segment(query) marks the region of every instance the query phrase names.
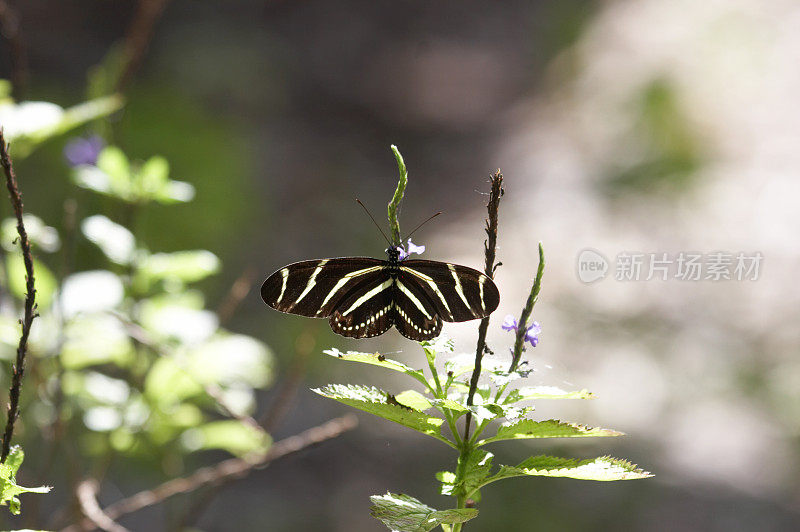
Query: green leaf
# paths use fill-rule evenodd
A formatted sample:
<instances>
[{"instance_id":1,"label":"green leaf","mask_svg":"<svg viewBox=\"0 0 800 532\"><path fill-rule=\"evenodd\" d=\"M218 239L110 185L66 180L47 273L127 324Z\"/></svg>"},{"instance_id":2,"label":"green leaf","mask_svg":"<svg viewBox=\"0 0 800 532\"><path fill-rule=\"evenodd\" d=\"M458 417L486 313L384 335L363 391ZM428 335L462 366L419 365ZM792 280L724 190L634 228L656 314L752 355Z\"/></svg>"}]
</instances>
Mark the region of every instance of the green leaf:
<instances>
[{"instance_id":1,"label":"green leaf","mask_svg":"<svg viewBox=\"0 0 800 532\"><path fill-rule=\"evenodd\" d=\"M14 157L21 158L27 156L37 145L47 139L64 133L80 125L100 117L109 115L122 107L123 101L119 96L114 95L88 101L65 110L56 104L40 101L15 103L9 99L0 100L0 121L3 125L5 140L14 145Z\"/></svg>"},{"instance_id":2,"label":"green leaf","mask_svg":"<svg viewBox=\"0 0 800 532\"><path fill-rule=\"evenodd\" d=\"M132 185L132 177L130 163L127 157L121 149L115 146L106 146L100 153L97 158L96 167L106 175L108 179L107 184L108 188L106 192L126 200L131 199L133 194Z\"/></svg>"},{"instance_id":3,"label":"green leaf","mask_svg":"<svg viewBox=\"0 0 800 532\"><path fill-rule=\"evenodd\" d=\"M563 477L583 480L606 481L629 480L648 478L654 475L627 461L607 456L579 461L574 459L556 457L541 455L528 458L517 466L507 466L503 465L498 473L486 479L483 485L506 478L521 476L532 476Z\"/></svg>"},{"instance_id":4,"label":"green leaf","mask_svg":"<svg viewBox=\"0 0 800 532\"><path fill-rule=\"evenodd\" d=\"M60 246L60 241L58 233L56 229L45 224L43 220L36 216L31 214L23 214L23 220L27 234L35 252L39 250L49 253L57 251ZM2 246L6 251L19 253L17 224L17 220L14 216L3 220L0 232L2 240Z\"/></svg>"},{"instance_id":5,"label":"green leaf","mask_svg":"<svg viewBox=\"0 0 800 532\"><path fill-rule=\"evenodd\" d=\"M413 369L400 362L389 359L378 353L370 353L351 351L344 353L335 348L322 351L328 355L343 360L357 362L374 365L401 372L407 374L423 384L427 386L427 382L422 371Z\"/></svg>"},{"instance_id":6,"label":"green leaf","mask_svg":"<svg viewBox=\"0 0 800 532\"><path fill-rule=\"evenodd\" d=\"M578 391L566 391L557 387L549 386L534 386L532 387L524 387L510 391L504 400L505 404L534 399L593 399L594 395L586 389Z\"/></svg>"},{"instance_id":7,"label":"green leaf","mask_svg":"<svg viewBox=\"0 0 800 532\"><path fill-rule=\"evenodd\" d=\"M92 314L90 315L80 315L70 321L65 327L65 341L60 354L62 365L68 369L79 369L94 365L112 363L122 367L128 367L134 360L134 350L133 345L123 325L113 316L102 314Z\"/></svg>"},{"instance_id":8,"label":"green leaf","mask_svg":"<svg viewBox=\"0 0 800 532\"><path fill-rule=\"evenodd\" d=\"M395 400L400 404L419 411L424 411L429 409L433 406L427 398L415 390L406 390L396 395Z\"/></svg>"},{"instance_id":9,"label":"green leaf","mask_svg":"<svg viewBox=\"0 0 800 532\"><path fill-rule=\"evenodd\" d=\"M395 404L389 402L389 394L377 388L357 385L349 385L331 384L321 388L311 390L318 394L332 399L410 428L433 437L451 446L455 446L440 434L440 429L444 419L428 415L422 412Z\"/></svg>"},{"instance_id":10,"label":"green leaf","mask_svg":"<svg viewBox=\"0 0 800 532\"><path fill-rule=\"evenodd\" d=\"M157 253L149 256L142 260L139 266L139 273L151 282L159 280L176 280L185 283L196 282L216 273L220 267L220 261L214 254L206 250L192 250L169 253Z\"/></svg>"},{"instance_id":11,"label":"green leaf","mask_svg":"<svg viewBox=\"0 0 800 532\"><path fill-rule=\"evenodd\" d=\"M537 421L529 419L524 419L513 423L501 425L494 437L482 440L477 445L483 445L487 443L504 440L545 438L578 437L599 437L620 436L624 433L608 429L596 428L555 420Z\"/></svg>"},{"instance_id":12,"label":"green leaf","mask_svg":"<svg viewBox=\"0 0 800 532\"><path fill-rule=\"evenodd\" d=\"M166 187L169 180L169 163L163 156L152 156L141 167L137 173L135 185L138 190L137 191L141 197L153 197L159 194Z\"/></svg>"},{"instance_id":13,"label":"green leaf","mask_svg":"<svg viewBox=\"0 0 800 532\"><path fill-rule=\"evenodd\" d=\"M8 505L11 513L17 516L20 512L20 503L18 495L29 492L40 493L46 493L50 491L51 487L44 486L35 488L27 488L20 486L16 483L16 475L24 459L24 454L20 446L12 446L5 462L0 465L0 505Z\"/></svg>"},{"instance_id":14,"label":"green leaf","mask_svg":"<svg viewBox=\"0 0 800 532\"><path fill-rule=\"evenodd\" d=\"M126 228L101 215L94 215L83 220L81 224L82 231L89 240L99 247L109 260L115 263L125 265L130 264L134 257L135 251L135 239L132 233Z\"/></svg>"},{"instance_id":15,"label":"green leaf","mask_svg":"<svg viewBox=\"0 0 800 532\"><path fill-rule=\"evenodd\" d=\"M439 511L408 495L388 493L380 496L371 496L370 499L373 505L370 509L372 516L380 520L391 530L405 532L427 532L443 524L450 524L463 523L477 516L479 510L473 509L455 509Z\"/></svg>"},{"instance_id":16,"label":"green leaf","mask_svg":"<svg viewBox=\"0 0 800 532\"><path fill-rule=\"evenodd\" d=\"M49 269L41 262L35 259L33 260L36 296L35 301L39 308L45 308L49 307L53 300L57 285L55 277ZM20 252L7 255L6 260L6 265L9 278L8 286L12 294L21 300L24 300L26 292L26 272L23 258Z\"/></svg>"},{"instance_id":17,"label":"green leaf","mask_svg":"<svg viewBox=\"0 0 800 532\"><path fill-rule=\"evenodd\" d=\"M254 453L265 454L272 442L269 435L255 427L243 423L237 420L222 420L208 423L196 428L185 431L181 437L181 441L188 450L193 451L211 449L223 449L237 456L244 456Z\"/></svg>"}]
</instances>

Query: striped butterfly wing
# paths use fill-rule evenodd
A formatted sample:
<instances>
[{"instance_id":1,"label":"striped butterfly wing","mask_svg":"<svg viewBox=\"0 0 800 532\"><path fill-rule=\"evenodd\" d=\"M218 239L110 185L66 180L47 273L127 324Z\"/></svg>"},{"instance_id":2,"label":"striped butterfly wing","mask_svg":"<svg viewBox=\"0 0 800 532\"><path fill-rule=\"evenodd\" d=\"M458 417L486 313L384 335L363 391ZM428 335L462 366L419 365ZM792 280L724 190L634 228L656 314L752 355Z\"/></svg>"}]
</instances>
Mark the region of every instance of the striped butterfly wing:
<instances>
[{"instance_id":1,"label":"striped butterfly wing","mask_svg":"<svg viewBox=\"0 0 800 532\"><path fill-rule=\"evenodd\" d=\"M329 318L329 322L333 331L343 336L355 338L367 338L380 335L387 331L395 322L394 284L387 267L378 274L370 275L357 283L341 298L337 301Z\"/></svg>"},{"instance_id":2,"label":"striped butterfly wing","mask_svg":"<svg viewBox=\"0 0 800 532\"><path fill-rule=\"evenodd\" d=\"M486 275L472 268L448 263L425 260L403 260L399 267L398 285L406 286L412 293L423 294L438 316L449 322L461 322L489 316L499 306L499 292L493 281ZM421 304L419 311L425 306Z\"/></svg>"},{"instance_id":3,"label":"striped butterfly wing","mask_svg":"<svg viewBox=\"0 0 800 532\"><path fill-rule=\"evenodd\" d=\"M326 318L331 316L333 312L348 295L367 289L374 283L387 276L385 272L385 261L366 257L348 257L297 262L280 269L267 278L261 288L262 299L271 307L278 311L311 317Z\"/></svg>"},{"instance_id":4,"label":"striped butterfly wing","mask_svg":"<svg viewBox=\"0 0 800 532\"><path fill-rule=\"evenodd\" d=\"M427 294L413 279L405 278L401 270L395 281L394 312L394 322L397 329L404 336L415 341L429 340L438 336L442 328L442 319L439 314L436 307Z\"/></svg>"}]
</instances>

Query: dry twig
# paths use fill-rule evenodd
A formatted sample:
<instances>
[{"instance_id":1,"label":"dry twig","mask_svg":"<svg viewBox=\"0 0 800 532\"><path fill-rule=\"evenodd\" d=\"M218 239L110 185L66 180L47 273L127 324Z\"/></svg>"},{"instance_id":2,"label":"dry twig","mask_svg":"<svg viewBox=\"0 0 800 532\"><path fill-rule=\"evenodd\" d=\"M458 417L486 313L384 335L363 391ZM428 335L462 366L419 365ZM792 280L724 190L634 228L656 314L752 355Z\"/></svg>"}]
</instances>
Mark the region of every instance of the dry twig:
<instances>
[{"instance_id":1,"label":"dry twig","mask_svg":"<svg viewBox=\"0 0 800 532\"><path fill-rule=\"evenodd\" d=\"M17 228L26 274L26 294L24 304L24 316L21 321L21 335L17 349L15 363L12 368L12 375L9 396L8 416L2 442L2 451L0 455L0 463L5 462L9 452L15 423L19 415L19 402L27 350L27 342L33 321L36 316L33 262L30 243L23 221L23 204L2 130L0 127L0 164L3 168L11 201L17 221Z\"/></svg>"}]
</instances>

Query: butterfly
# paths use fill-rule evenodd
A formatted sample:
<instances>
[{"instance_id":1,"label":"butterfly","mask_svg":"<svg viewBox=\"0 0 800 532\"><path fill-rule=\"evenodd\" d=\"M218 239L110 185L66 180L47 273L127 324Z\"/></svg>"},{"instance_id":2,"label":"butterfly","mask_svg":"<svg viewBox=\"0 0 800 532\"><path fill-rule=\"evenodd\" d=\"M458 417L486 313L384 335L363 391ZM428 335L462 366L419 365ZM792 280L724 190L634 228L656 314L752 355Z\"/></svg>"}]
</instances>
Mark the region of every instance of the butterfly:
<instances>
[{"instance_id":1,"label":"butterfly","mask_svg":"<svg viewBox=\"0 0 800 532\"><path fill-rule=\"evenodd\" d=\"M365 257L349 257L302 261L285 266L268 277L261 287L261 296L267 305L282 312L317 318L327 318L333 331L345 337L368 338L383 334L393 326L406 338L419 341L432 339L439 335L444 321L459 322L488 317L499 306L499 292L492 279L475 269L455 264L426 260L405 260L406 253L401 247L391 245L386 250L387 260Z\"/></svg>"}]
</instances>

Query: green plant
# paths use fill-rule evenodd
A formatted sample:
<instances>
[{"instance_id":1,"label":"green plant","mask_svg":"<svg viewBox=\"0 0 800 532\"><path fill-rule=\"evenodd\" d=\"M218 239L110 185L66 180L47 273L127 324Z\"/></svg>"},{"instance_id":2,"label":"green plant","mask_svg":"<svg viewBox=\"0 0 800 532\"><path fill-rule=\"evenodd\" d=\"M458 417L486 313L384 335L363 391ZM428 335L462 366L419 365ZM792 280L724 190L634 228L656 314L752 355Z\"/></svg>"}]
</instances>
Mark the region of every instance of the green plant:
<instances>
[{"instance_id":1,"label":"green plant","mask_svg":"<svg viewBox=\"0 0 800 532\"><path fill-rule=\"evenodd\" d=\"M428 372L388 358L382 354L328 349L325 353L339 360L372 365L404 374L414 380L418 387L394 394L371 386L332 384L313 390L318 394L394 422L438 440L457 452L455 469L437 473L441 493L456 498L455 509L437 510L408 495L389 493L372 497L372 515L392 529L407 532L427 531L440 526L446 532L459 532L465 522L477 516L476 504L480 501L482 488L496 481L519 476L565 477L585 480L608 481L648 478L651 474L624 460L605 456L587 460L580 460L543 455L532 456L515 465L493 465L494 456L486 447L502 441L530 439L621 436L620 432L551 419L537 420L532 417L533 407L525 403L532 400L589 399L593 395L586 390L565 390L548 386L518 386L530 373L528 362L521 359L527 342L536 347L541 327L530 320L541 286L544 269L544 251L540 243L537 274L519 321L510 316L503 322L503 329L515 332L511 361L485 356L488 351L485 342L490 318L480 320L476 353L455 355L453 342L443 337L431 342L421 342ZM492 278L496 270L495 253L500 199L503 195L502 175L499 171L490 178L492 186L488 206L485 273ZM393 236L398 243L400 233L397 213L407 182L407 171L399 152L393 147L400 171L400 182L387 210ZM481 376L489 378L482 384L478 381ZM476 427L471 431L473 419Z\"/></svg>"}]
</instances>

